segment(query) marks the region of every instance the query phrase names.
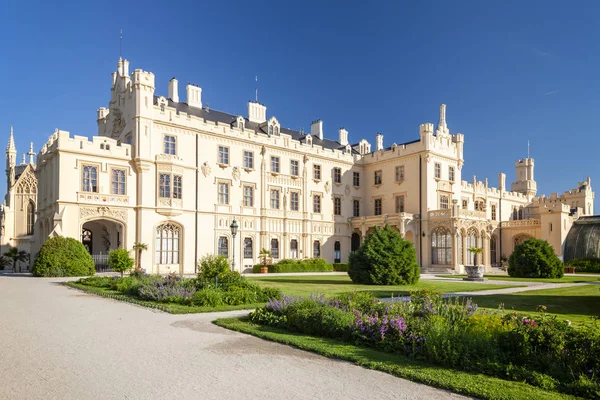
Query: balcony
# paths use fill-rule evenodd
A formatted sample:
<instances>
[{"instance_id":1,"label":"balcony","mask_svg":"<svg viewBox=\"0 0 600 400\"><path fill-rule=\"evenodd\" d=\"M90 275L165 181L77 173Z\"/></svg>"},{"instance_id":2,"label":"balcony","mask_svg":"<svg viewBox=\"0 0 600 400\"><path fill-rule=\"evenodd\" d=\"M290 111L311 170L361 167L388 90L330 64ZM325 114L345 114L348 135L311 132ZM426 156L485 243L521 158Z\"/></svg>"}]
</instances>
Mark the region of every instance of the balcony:
<instances>
[{"instance_id":1,"label":"balcony","mask_svg":"<svg viewBox=\"0 0 600 400\"><path fill-rule=\"evenodd\" d=\"M451 209L443 209L441 210L437 210L429 211L428 214L429 219L446 219L451 217L452 215Z\"/></svg>"},{"instance_id":2,"label":"balcony","mask_svg":"<svg viewBox=\"0 0 600 400\"><path fill-rule=\"evenodd\" d=\"M507 221L501 222L501 226L504 228L523 227L532 227L539 226L540 224L540 220L536 219L529 219L525 220L517 220Z\"/></svg>"},{"instance_id":3,"label":"balcony","mask_svg":"<svg viewBox=\"0 0 600 400\"><path fill-rule=\"evenodd\" d=\"M465 219L487 219L487 217L485 211L479 211L471 210L459 209L459 217Z\"/></svg>"},{"instance_id":4,"label":"balcony","mask_svg":"<svg viewBox=\"0 0 600 400\"><path fill-rule=\"evenodd\" d=\"M125 205L129 205L129 196L125 195L118 195L110 194L108 195L91 192L78 192L77 196L78 202L81 202L97 204L104 204Z\"/></svg>"},{"instance_id":5,"label":"balcony","mask_svg":"<svg viewBox=\"0 0 600 400\"><path fill-rule=\"evenodd\" d=\"M289 187L302 188L302 178L298 176L281 174L273 174L271 173L267 175L267 183L271 185L275 185L285 187Z\"/></svg>"}]
</instances>

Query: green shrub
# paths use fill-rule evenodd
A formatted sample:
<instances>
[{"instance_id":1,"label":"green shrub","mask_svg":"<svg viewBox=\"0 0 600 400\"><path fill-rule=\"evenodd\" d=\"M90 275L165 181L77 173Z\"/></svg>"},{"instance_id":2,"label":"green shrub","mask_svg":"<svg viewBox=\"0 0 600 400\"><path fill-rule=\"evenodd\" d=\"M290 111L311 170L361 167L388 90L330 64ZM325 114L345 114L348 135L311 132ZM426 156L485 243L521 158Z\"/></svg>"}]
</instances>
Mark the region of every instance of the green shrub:
<instances>
[{"instance_id":1,"label":"green shrub","mask_svg":"<svg viewBox=\"0 0 600 400\"><path fill-rule=\"evenodd\" d=\"M354 283L385 285L395 285L412 284L419 280L420 268L416 261L416 253L412 243L402 238L397 231L386 225L383 229L376 227L374 232L365 238L364 242L356 252L351 254L348 273Z\"/></svg>"},{"instance_id":2,"label":"green shrub","mask_svg":"<svg viewBox=\"0 0 600 400\"><path fill-rule=\"evenodd\" d=\"M333 270L337 272L348 272L349 266L349 264L347 263L335 263L331 266L333 266Z\"/></svg>"},{"instance_id":3,"label":"green shrub","mask_svg":"<svg viewBox=\"0 0 600 400\"><path fill-rule=\"evenodd\" d=\"M113 277L109 277L91 276L93 277L82 278L75 282L88 286L100 288L111 288L112 283L115 279Z\"/></svg>"},{"instance_id":4,"label":"green shrub","mask_svg":"<svg viewBox=\"0 0 600 400\"><path fill-rule=\"evenodd\" d=\"M261 290L258 301L263 302L265 302L271 299L277 299L281 298L282 294L281 290L271 287L262 287Z\"/></svg>"},{"instance_id":5,"label":"green shrub","mask_svg":"<svg viewBox=\"0 0 600 400\"><path fill-rule=\"evenodd\" d=\"M124 278L117 279L115 285L115 290L116 290L122 293L133 295L139 295L139 289L144 283L149 280L145 280L133 277L122 277Z\"/></svg>"},{"instance_id":6,"label":"green shrub","mask_svg":"<svg viewBox=\"0 0 600 400\"><path fill-rule=\"evenodd\" d=\"M132 269L134 261L130 256L128 251L123 248L117 248L109 251L108 256L108 264L112 269L113 271L122 273L121 274L123 277L123 273L128 271Z\"/></svg>"},{"instance_id":7,"label":"green shrub","mask_svg":"<svg viewBox=\"0 0 600 400\"><path fill-rule=\"evenodd\" d=\"M252 273L260 273L261 271L262 265L258 264L256 264L252 266Z\"/></svg>"},{"instance_id":8,"label":"green shrub","mask_svg":"<svg viewBox=\"0 0 600 400\"><path fill-rule=\"evenodd\" d=\"M554 250L547 241L533 238L525 241L516 247L509 259L508 275L512 277L535 278L561 278L564 273L563 265L554 252Z\"/></svg>"},{"instance_id":9,"label":"green shrub","mask_svg":"<svg viewBox=\"0 0 600 400\"><path fill-rule=\"evenodd\" d=\"M600 259L594 258L584 258L582 259L575 259L565 262L565 267L575 267L576 272L600 273Z\"/></svg>"},{"instance_id":10,"label":"green shrub","mask_svg":"<svg viewBox=\"0 0 600 400\"><path fill-rule=\"evenodd\" d=\"M204 288L197 291L192 297L192 301L194 305L199 306L204 306L215 307L224 305L222 291L212 288Z\"/></svg>"},{"instance_id":11,"label":"green shrub","mask_svg":"<svg viewBox=\"0 0 600 400\"><path fill-rule=\"evenodd\" d=\"M42 246L35 259L32 271L34 276L54 277L77 276L85 276L94 275L95 271L95 267L94 262L91 256L85 248L82 243L72 238L58 236L46 240Z\"/></svg>"},{"instance_id":12,"label":"green shrub","mask_svg":"<svg viewBox=\"0 0 600 400\"><path fill-rule=\"evenodd\" d=\"M288 328L302 333L339 339L349 338L350 334L350 326L354 319L354 315L350 312L328 306L312 300L300 301L289 306L286 313Z\"/></svg>"},{"instance_id":13,"label":"green shrub","mask_svg":"<svg viewBox=\"0 0 600 400\"><path fill-rule=\"evenodd\" d=\"M199 263L199 267L200 267L198 275L199 280L208 281L212 280L222 274L229 272L231 269L228 261L225 256L206 255L201 258Z\"/></svg>"},{"instance_id":14,"label":"green shrub","mask_svg":"<svg viewBox=\"0 0 600 400\"><path fill-rule=\"evenodd\" d=\"M257 303L259 298L262 292L259 287L254 290L251 288L237 287L233 287L228 290L223 292L222 297L225 304L232 305L237 305L246 304Z\"/></svg>"},{"instance_id":15,"label":"green shrub","mask_svg":"<svg viewBox=\"0 0 600 400\"><path fill-rule=\"evenodd\" d=\"M333 271L333 266L321 258L313 258L311 259L296 260L294 259L284 259L275 264L268 266L269 270L269 273L304 272L329 272ZM260 266L258 270L260 273Z\"/></svg>"}]
</instances>

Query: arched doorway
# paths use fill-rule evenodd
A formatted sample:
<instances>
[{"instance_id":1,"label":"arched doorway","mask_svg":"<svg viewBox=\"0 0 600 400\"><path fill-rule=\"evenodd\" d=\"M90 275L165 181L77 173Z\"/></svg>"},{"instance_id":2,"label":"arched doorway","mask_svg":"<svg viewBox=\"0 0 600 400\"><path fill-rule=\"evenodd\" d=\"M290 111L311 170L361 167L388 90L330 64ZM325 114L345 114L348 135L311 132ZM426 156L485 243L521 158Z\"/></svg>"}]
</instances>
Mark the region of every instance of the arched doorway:
<instances>
[{"instance_id":1,"label":"arched doorway","mask_svg":"<svg viewBox=\"0 0 600 400\"><path fill-rule=\"evenodd\" d=\"M105 272L110 271L108 264L108 252L114 249L124 247L123 239L124 237L124 224L108 219L99 219L85 222L82 226L81 233L81 241L93 258L97 272Z\"/></svg>"},{"instance_id":2,"label":"arched doorway","mask_svg":"<svg viewBox=\"0 0 600 400\"><path fill-rule=\"evenodd\" d=\"M355 252L359 249L360 245L360 236L358 233L354 232L351 237L351 252Z\"/></svg>"}]
</instances>

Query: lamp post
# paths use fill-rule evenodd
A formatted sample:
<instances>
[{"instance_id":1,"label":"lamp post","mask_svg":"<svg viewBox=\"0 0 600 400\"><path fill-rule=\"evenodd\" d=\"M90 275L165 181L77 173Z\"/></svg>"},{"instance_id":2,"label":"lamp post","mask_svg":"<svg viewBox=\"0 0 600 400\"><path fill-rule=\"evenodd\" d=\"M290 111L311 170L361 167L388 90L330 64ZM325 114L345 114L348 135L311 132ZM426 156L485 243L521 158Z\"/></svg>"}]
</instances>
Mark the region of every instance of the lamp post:
<instances>
[{"instance_id":1,"label":"lamp post","mask_svg":"<svg viewBox=\"0 0 600 400\"><path fill-rule=\"evenodd\" d=\"M233 239L232 240L232 270L235 271L235 238L237 233L238 227L237 221L234 218L230 226L231 231Z\"/></svg>"}]
</instances>

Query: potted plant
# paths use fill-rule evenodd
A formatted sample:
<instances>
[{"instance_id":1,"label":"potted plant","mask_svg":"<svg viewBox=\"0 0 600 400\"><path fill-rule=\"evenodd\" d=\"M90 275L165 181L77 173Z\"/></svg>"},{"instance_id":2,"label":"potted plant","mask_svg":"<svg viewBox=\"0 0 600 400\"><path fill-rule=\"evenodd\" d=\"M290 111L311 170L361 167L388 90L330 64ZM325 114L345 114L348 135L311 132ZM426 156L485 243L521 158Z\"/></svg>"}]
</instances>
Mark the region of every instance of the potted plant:
<instances>
[{"instance_id":1,"label":"potted plant","mask_svg":"<svg viewBox=\"0 0 600 400\"><path fill-rule=\"evenodd\" d=\"M465 279L472 280L480 280L484 279L483 277L485 269L485 266L481 265L477 265L478 254L479 255L483 253L483 248L473 247L468 249L474 256L474 266L465 266L465 270L467 274L467 278Z\"/></svg>"},{"instance_id":2,"label":"potted plant","mask_svg":"<svg viewBox=\"0 0 600 400\"><path fill-rule=\"evenodd\" d=\"M261 261L262 266L261 267L261 273L268 273L268 264L270 261L271 253L269 250L262 248L259 253L259 258Z\"/></svg>"}]
</instances>

